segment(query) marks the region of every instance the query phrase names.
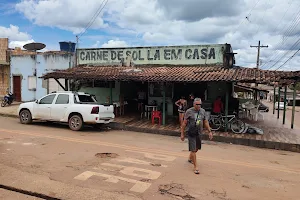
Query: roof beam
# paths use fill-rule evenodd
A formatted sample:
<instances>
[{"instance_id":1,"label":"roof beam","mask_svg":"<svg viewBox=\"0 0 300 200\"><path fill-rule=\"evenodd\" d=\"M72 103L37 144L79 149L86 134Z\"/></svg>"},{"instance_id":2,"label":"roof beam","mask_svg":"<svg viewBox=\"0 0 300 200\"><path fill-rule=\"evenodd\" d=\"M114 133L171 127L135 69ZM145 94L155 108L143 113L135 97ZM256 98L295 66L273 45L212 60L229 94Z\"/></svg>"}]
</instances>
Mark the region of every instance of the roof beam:
<instances>
[{"instance_id":1,"label":"roof beam","mask_svg":"<svg viewBox=\"0 0 300 200\"><path fill-rule=\"evenodd\" d=\"M66 91L67 91L67 88L62 85L58 79L54 78L55 80L60 86L62 88Z\"/></svg>"}]
</instances>

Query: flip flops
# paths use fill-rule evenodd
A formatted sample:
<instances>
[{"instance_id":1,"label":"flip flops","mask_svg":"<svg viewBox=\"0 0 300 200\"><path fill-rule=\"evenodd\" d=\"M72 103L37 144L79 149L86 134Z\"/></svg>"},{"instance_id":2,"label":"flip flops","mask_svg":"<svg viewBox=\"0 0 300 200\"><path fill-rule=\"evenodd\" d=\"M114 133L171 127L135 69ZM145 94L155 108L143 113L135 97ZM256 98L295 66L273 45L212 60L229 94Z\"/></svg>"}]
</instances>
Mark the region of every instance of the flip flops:
<instances>
[{"instance_id":1,"label":"flip flops","mask_svg":"<svg viewBox=\"0 0 300 200\"><path fill-rule=\"evenodd\" d=\"M200 174L199 170L194 170L195 175L196 174ZM192 160L189 159L188 162L192 164L193 164Z\"/></svg>"}]
</instances>

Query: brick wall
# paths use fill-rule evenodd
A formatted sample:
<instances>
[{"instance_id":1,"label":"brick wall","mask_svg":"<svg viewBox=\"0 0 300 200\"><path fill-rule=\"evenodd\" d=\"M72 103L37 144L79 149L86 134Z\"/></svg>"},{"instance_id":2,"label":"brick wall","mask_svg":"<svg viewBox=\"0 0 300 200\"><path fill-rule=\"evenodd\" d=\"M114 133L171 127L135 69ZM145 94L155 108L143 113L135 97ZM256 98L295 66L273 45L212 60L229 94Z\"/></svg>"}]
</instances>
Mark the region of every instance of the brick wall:
<instances>
[{"instance_id":1,"label":"brick wall","mask_svg":"<svg viewBox=\"0 0 300 200\"><path fill-rule=\"evenodd\" d=\"M6 61L7 63L8 59L7 61L8 56L7 58L8 43L8 38L0 38L0 61Z\"/></svg>"},{"instance_id":2,"label":"brick wall","mask_svg":"<svg viewBox=\"0 0 300 200\"><path fill-rule=\"evenodd\" d=\"M10 74L9 65L0 65L0 96L2 96L6 94L7 87L8 89L9 87L9 80ZM9 61L7 53L8 47L8 38L0 38L0 64L3 63L5 63Z\"/></svg>"},{"instance_id":3,"label":"brick wall","mask_svg":"<svg viewBox=\"0 0 300 200\"><path fill-rule=\"evenodd\" d=\"M10 74L9 76L10 71L9 70L9 66L5 65L6 66L2 65L4 66L0 66L0 96L4 96L7 92L7 88L9 88L9 80Z\"/></svg>"}]
</instances>

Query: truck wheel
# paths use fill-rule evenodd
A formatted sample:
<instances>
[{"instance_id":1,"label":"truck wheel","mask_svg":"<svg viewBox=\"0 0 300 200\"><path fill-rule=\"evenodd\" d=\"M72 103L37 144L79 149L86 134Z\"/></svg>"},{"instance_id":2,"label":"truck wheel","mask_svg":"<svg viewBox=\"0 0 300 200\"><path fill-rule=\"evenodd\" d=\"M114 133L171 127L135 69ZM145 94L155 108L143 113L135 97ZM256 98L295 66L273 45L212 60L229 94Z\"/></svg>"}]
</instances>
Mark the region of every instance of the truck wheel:
<instances>
[{"instance_id":1,"label":"truck wheel","mask_svg":"<svg viewBox=\"0 0 300 200\"><path fill-rule=\"evenodd\" d=\"M32 123L32 116L29 110L22 110L19 115L20 121L22 124L28 124Z\"/></svg>"},{"instance_id":2,"label":"truck wheel","mask_svg":"<svg viewBox=\"0 0 300 200\"><path fill-rule=\"evenodd\" d=\"M81 116L77 115L73 115L69 120L69 125L70 129L74 131L78 131L82 129L83 127L83 121Z\"/></svg>"}]
</instances>

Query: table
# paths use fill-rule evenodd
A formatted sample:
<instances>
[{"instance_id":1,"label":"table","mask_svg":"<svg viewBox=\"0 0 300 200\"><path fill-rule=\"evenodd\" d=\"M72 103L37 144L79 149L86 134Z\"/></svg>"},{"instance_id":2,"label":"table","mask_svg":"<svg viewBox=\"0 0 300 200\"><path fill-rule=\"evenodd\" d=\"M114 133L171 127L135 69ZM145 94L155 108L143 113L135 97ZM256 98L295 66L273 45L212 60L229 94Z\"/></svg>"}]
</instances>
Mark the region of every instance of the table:
<instances>
[{"instance_id":1,"label":"table","mask_svg":"<svg viewBox=\"0 0 300 200\"><path fill-rule=\"evenodd\" d=\"M124 101L121 109L121 102L113 102L114 109L115 111L115 115L118 116L118 109L119 107L119 112L120 116L123 115L124 115L124 106L128 104L128 102L126 101Z\"/></svg>"},{"instance_id":2,"label":"table","mask_svg":"<svg viewBox=\"0 0 300 200\"><path fill-rule=\"evenodd\" d=\"M149 120L150 118L150 117L153 111L157 111L158 110L158 106L145 105L145 118L146 116Z\"/></svg>"}]
</instances>

